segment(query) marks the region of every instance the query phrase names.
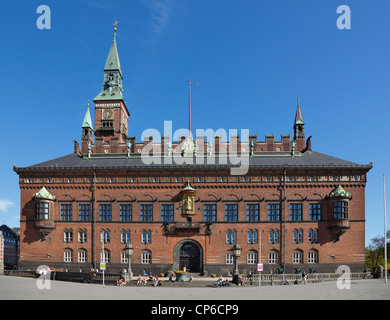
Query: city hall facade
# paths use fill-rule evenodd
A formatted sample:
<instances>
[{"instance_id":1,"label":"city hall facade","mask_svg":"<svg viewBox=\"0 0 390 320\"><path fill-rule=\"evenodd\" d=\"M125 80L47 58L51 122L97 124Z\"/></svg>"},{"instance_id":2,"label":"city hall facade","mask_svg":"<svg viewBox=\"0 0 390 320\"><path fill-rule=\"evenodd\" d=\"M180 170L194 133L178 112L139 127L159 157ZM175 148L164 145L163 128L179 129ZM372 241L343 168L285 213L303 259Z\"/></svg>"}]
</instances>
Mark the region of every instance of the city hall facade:
<instances>
[{"instance_id":1,"label":"city hall facade","mask_svg":"<svg viewBox=\"0 0 390 320\"><path fill-rule=\"evenodd\" d=\"M241 248L241 256L238 261L240 273L257 272L257 263L264 264L264 273L279 272L293 273L297 270L324 272L333 272L341 265L348 265L354 273L365 270L365 189L368 173L373 164L362 165L313 151L310 138L305 136L305 125L299 103L292 113L292 135L282 135L278 142L273 135L266 135L264 142L252 135L244 143L237 134L226 141L220 137L188 136L175 141L163 135L158 142L149 137L140 142L128 135L130 113L123 98L122 73L117 49L116 32L104 69L103 88L94 100L94 124L88 107L81 128L81 142L74 141L73 152L62 157L26 167L13 167L18 176L21 193L20 238L20 269L35 269L40 265L75 271L87 271L105 261L109 272L116 272L127 266L126 244L131 243L134 249L131 261L134 274L186 269L199 274L230 274L233 268L232 246L237 243Z\"/></svg>"}]
</instances>

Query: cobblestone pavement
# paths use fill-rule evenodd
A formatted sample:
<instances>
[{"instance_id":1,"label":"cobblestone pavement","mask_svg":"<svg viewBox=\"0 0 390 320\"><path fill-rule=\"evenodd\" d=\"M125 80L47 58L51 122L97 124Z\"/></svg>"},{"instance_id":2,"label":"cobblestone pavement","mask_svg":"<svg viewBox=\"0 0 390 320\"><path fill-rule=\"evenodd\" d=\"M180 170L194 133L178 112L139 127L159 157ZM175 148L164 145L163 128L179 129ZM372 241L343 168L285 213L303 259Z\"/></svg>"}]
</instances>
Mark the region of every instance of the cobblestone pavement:
<instances>
[{"instance_id":1,"label":"cobblestone pavement","mask_svg":"<svg viewBox=\"0 0 390 320\"><path fill-rule=\"evenodd\" d=\"M127 286L121 287L112 285L104 286L97 284L87 284L55 281L51 281L45 284L50 284L50 289L42 289L42 281L37 279L7 276L0 276L0 300L25 300L90 300L94 299L109 300L197 300L272 300L276 299L299 300L362 300L390 300L390 281L386 284L383 279L361 280L352 280L350 289L338 289L335 281L329 281L318 283L287 285L268 286L248 285L244 287L233 285L221 288L210 287L214 279L203 279L186 286L181 283L181 287L168 286L154 287L149 285L141 287L135 286Z\"/></svg>"}]
</instances>

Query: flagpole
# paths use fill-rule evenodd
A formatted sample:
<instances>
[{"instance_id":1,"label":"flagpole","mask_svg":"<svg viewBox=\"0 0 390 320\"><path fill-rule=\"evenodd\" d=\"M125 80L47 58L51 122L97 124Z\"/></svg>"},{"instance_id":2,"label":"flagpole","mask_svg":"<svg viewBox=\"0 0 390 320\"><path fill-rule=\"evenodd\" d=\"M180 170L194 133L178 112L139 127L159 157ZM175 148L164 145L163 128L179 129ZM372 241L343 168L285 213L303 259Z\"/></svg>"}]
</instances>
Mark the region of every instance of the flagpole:
<instances>
[{"instance_id":1,"label":"flagpole","mask_svg":"<svg viewBox=\"0 0 390 320\"><path fill-rule=\"evenodd\" d=\"M386 201L385 182L385 176L383 173L383 181L384 199L384 258L385 264L385 283L387 283L387 242L386 223Z\"/></svg>"},{"instance_id":2,"label":"flagpole","mask_svg":"<svg viewBox=\"0 0 390 320\"><path fill-rule=\"evenodd\" d=\"M189 82L189 137L191 137L191 80L187 81Z\"/></svg>"}]
</instances>

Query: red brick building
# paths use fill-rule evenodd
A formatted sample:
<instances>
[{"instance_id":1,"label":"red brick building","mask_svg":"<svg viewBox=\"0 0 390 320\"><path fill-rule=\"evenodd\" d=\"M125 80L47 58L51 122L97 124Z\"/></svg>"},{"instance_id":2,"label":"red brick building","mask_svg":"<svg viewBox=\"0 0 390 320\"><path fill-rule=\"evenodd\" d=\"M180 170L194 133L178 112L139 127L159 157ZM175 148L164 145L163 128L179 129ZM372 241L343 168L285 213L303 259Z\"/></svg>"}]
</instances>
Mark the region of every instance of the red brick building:
<instances>
[{"instance_id":1,"label":"red brick building","mask_svg":"<svg viewBox=\"0 0 390 320\"><path fill-rule=\"evenodd\" d=\"M302 114L298 103L293 128L293 139L288 135L282 135L281 141L275 141L274 135L266 135L265 141L259 141L256 136L249 136L248 142L241 141L238 135L230 136L228 143L218 136L196 136L195 141L187 137L175 142L169 136L158 139L147 138L142 142L128 136L129 113L123 96L122 75L115 36L104 69L104 81L102 90L94 100L94 126L88 108L82 126L81 145L75 140L73 153L25 168L13 167L18 176L21 192L20 269L33 269L42 264L77 271L81 269L87 271L102 260L106 261L108 271L118 271L128 263L124 248L128 241L133 245L132 267L135 275L144 271L156 273L186 268L193 272L226 274L233 269L233 260L229 250L235 242L243 249L239 263L240 274L255 271L259 262L264 263L264 272L276 272L283 267L288 274L299 268L308 272L313 267L319 272L334 272L339 265L348 265L354 271L363 271L365 267L365 189L367 174L373 165L360 165L311 150L311 137L306 139ZM102 238L105 243L102 251Z\"/></svg>"}]
</instances>

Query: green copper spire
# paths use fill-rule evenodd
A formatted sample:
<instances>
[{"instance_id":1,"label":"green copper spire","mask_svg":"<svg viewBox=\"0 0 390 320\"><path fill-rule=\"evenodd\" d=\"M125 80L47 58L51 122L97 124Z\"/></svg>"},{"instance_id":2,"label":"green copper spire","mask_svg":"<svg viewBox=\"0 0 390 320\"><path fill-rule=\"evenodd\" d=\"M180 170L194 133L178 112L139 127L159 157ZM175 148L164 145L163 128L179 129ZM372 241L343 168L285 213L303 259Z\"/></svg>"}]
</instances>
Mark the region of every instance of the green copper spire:
<instances>
[{"instance_id":1,"label":"green copper spire","mask_svg":"<svg viewBox=\"0 0 390 320\"><path fill-rule=\"evenodd\" d=\"M114 33L114 39L108 56L106 62L105 66L104 71L114 71L118 70L121 73L120 61L119 58L116 41L116 33Z\"/></svg>"},{"instance_id":2,"label":"green copper spire","mask_svg":"<svg viewBox=\"0 0 390 320\"><path fill-rule=\"evenodd\" d=\"M116 40L116 28L114 28L114 38L108 55L104 69L104 73L103 88L97 97L93 100L96 101L119 100L124 100L123 93L123 88L122 83L123 79L117 47Z\"/></svg>"},{"instance_id":3,"label":"green copper spire","mask_svg":"<svg viewBox=\"0 0 390 320\"><path fill-rule=\"evenodd\" d=\"M84 119L82 126L82 128L89 128L93 129L93 127L90 113L89 108L89 103L88 101L88 106Z\"/></svg>"},{"instance_id":4,"label":"green copper spire","mask_svg":"<svg viewBox=\"0 0 390 320\"><path fill-rule=\"evenodd\" d=\"M304 124L302 125L306 124L304 123L300 107L299 102L299 96L297 99L297 109L296 114L295 121L294 125L301 124L301 125Z\"/></svg>"}]
</instances>

